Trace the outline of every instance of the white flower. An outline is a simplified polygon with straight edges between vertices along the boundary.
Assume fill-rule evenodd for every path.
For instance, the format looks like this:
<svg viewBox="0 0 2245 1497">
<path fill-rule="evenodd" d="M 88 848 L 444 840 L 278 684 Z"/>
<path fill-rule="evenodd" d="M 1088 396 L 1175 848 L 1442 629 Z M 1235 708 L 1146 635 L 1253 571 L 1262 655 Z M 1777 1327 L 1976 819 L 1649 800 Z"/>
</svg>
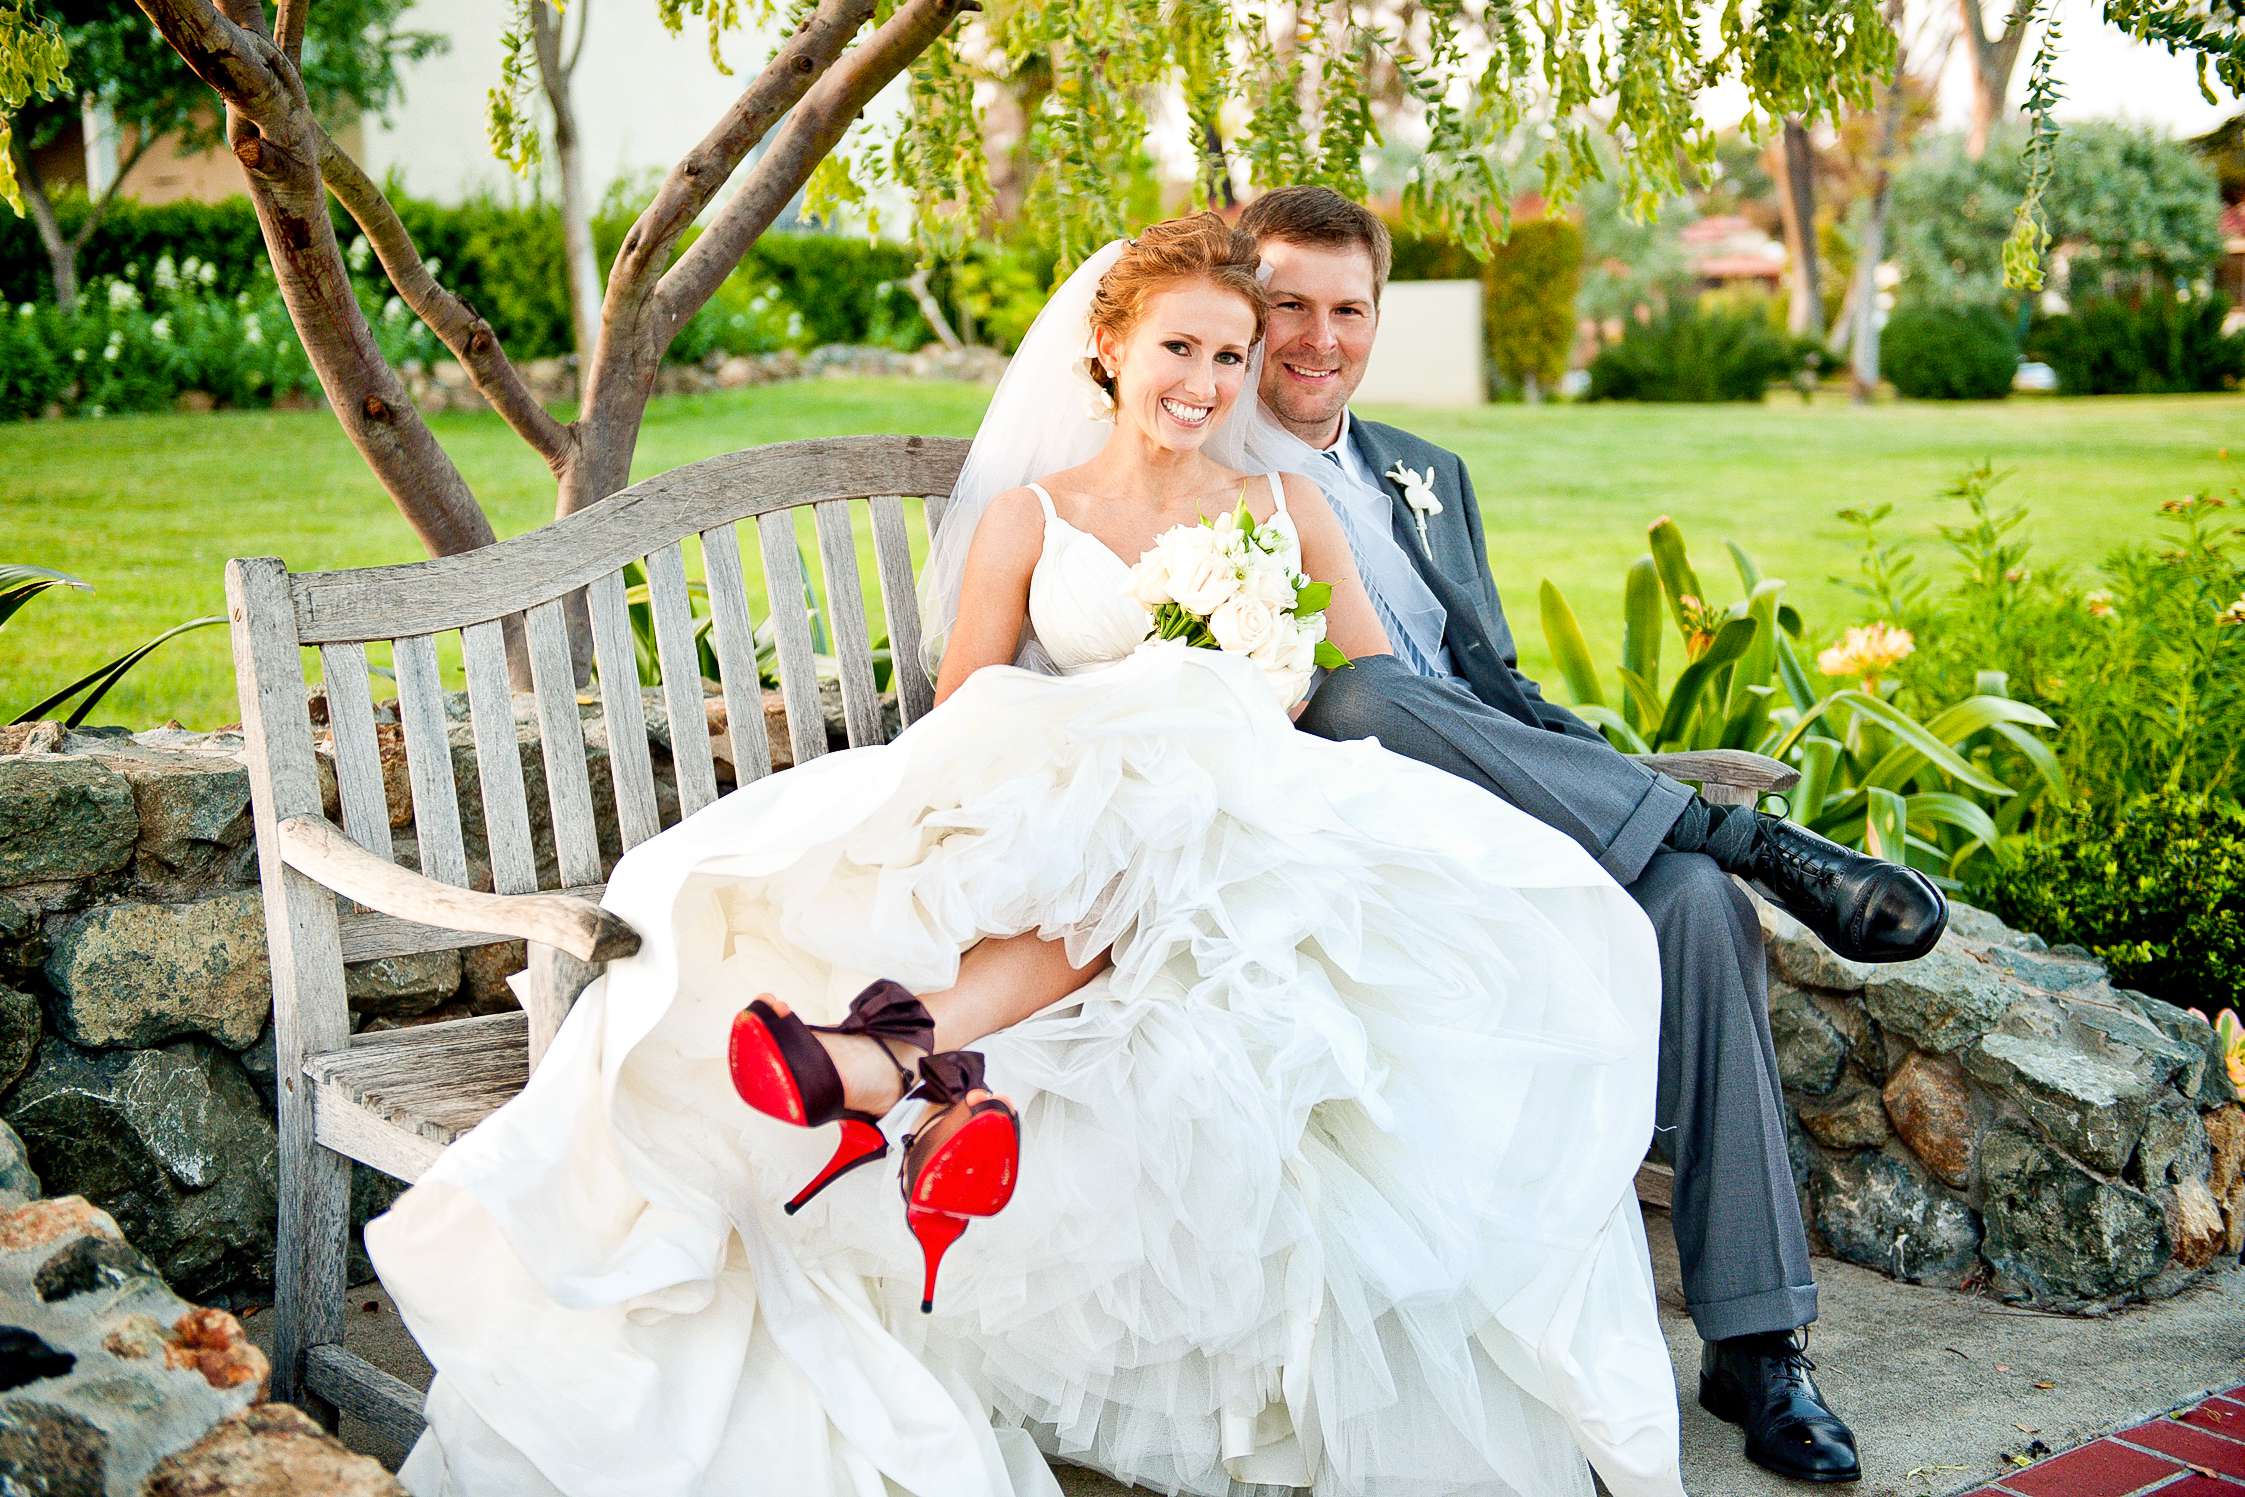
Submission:
<svg viewBox="0 0 2245 1497">
<path fill-rule="evenodd" d="M 137 288 L 127 281 L 113 279 L 107 285 L 107 299 L 110 309 L 114 311 L 135 310 L 141 305 L 141 298 Z"/>
<path fill-rule="evenodd" d="M 172 341 L 172 326 L 168 317 L 159 315 L 150 326 L 151 336 L 160 342 Z"/>
<path fill-rule="evenodd" d="M 1186 557 L 1182 566 L 1172 564 L 1169 571 L 1170 592 L 1175 601 L 1188 612 L 1208 618 L 1238 593 L 1240 585 L 1239 571 L 1228 556 L 1204 548 L 1199 554 Z"/>
<path fill-rule="evenodd" d="M 242 337 L 245 343 L 253 346 L 262 345 L 266 339 L 261 324 L 254 318 L 245 319 Z"/>
<path fill-rule="evenodd" d="M 1287 568 L 1267 564 L 1250 567 L 1243 584 L 1244 593 L 1263 605 L 1281 612 L 1290 611 L 1296 602 L 1297 581 Z"/>
<path fill-rule="evenodd" d="M 1418 516 L 1422 517 L 1443 513 L 1443 506 L 1433 490 L 1434 467 L 1430 465 L 1423 476 L 1400 461 L 1385 475 L 1402 487 L 1407 504 Z"/>
<path fill-rule="evenodd" d="M 370 242 L 362 235 L 354 237 L 347 251 L 346 256 L 349 267 L 355 271 L 364 271 L 372 258 L 372 248 Z"/>
<path fill-rule="evenodd" d="M 168 251 L 159 255 L 153 270 L 153 283 L 158 289 L 169 291 L 176 289 L 178 284 L 177 267 Z"/>
<path fill-rule="evenodd" d="M 208 287 L 215 283 L 217 273 L 217 269 L 214 262 L 204 262 L 199 266 L 198 279 L 203 286 Z"/>
<path fill-rule="evenodd" d="M 1208 620 L 1210 630 L 1223 650 L 1251 655 L 1268 648 L 1284 633 L 1292 633 L 1277 609 L 1242 592 L 1237 593 L 1210 614 Z"/>
</svg>

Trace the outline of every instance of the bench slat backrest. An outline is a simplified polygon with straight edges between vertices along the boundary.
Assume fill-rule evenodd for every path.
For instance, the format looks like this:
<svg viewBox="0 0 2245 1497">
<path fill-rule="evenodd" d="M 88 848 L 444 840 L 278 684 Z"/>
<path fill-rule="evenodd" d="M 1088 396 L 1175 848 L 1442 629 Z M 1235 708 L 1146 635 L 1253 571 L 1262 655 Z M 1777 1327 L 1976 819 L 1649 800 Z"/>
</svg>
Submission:
<svg viewBox="0 0 2245 1497">
<path fill-rule="evenodd" d="M 918 668 L 920 629 L 905 497 L 919 499 L 932 525 L 965 457 L 965 441 L 875 436 L 776 444 L 677 468 L 535 532 L 468 554 L 390 567 L 291 575 L 271 558 L 230 565 L 238 669 L 258 795 L 261 847 L 281 816 L 333 814 L 359 845 L 444 882 L 514 893 L 549 887 L 596 894 L 616 857 L 716 799 L 721 785 L 702 667 L 714 662 L 732 778 L 743 784 L 772 770 L 760 656 L 775 673 L 796 763 L 827 751 L 820 672 L 836 682 L 852 746 L 886 738 L 875 638 L 858 571 L 861 531 L 871 543 L 900 719 L 911 723 L 932 707 L 932 690 Z M 316 994 L 324 1013 L 304 1030 L 317 1049 L 346 1031 L 341 962 L 487 942 L 341 905 L 286 869 L 271 869 L 268 908 L 302 909 L 324 901 L 326 920 L 299 919 L 298 960 L 333 968 L 333 982 L 276 981 L 276 1006 L 294 1007 Z M 388 646 L 395 681 L 397 729 L 379 727 L 370 652 Z M 327 743 L 316 748 L 300 652 L 315 648 L 327 702 Z M 410 838 L 393 833 L 396 736 L 401 736 L 413 821 Z M 766 598 L 762 639 L 747 587 L 746 543 L 759 550 Z M 591 773 L 584 704 L 596 701 L 608 773 Z M 465 715 L 445 693 L 444 661 L 456 656 L 466 688 Z M 651 725 L 642 677 L 658 667 L 664 725 Z M 667 743 L 676 798 L 658 786 L 652 740 Z M 534 695 L 525 703 L 510 690 L 510 658 L 527 662 Z M 523 712 L 536 724 L 534 760 L 517 732 Z M 812 536 L 820 576 L 809 578 L 804 532 Z M 590 657 L 592 680 L 579 683 L 577 661 Z"/>
</svg>

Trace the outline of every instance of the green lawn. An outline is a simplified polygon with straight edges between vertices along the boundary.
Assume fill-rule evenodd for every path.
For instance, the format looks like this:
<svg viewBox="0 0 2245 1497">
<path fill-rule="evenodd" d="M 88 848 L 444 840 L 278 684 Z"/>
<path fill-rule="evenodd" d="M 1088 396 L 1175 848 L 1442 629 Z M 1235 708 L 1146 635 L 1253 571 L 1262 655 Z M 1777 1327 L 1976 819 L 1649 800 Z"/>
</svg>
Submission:
<svg viewBox="0 0 2245 1497">
<path fill-rule="evenodd" d="M 1470 464 L 1486 515 L 1493 562 L 1531 672 L 1548 666 L 1534 601 L 1539 580 L 1553 578 L 1566 590 L 1602 660 L 1617 652 L 1621 572 L 1643 548 L 1644 525 L 1665 513 L 1683 525 L 1704 579 L 1719 599 L 1737 595 L 1722 542 L 1736 539 L 1769 575 L 1785 577 L 1819 642 L 1856 618 L 1854 539 L 1833 514 L 1844 506 L 1894 502 L 1897 525 L 1928 536 L 1951 515 L 1935 495 L 1960 469 L 1985 457 L 2015 473 L 1998 495 L 2030 506 L 2035 565 L 2084 569 L 2116 543 L 2152 537 L 2156 502 L 2197 488 L 2238 482 L 2219 450 L 2245 446 L 2245 397 L 2227 396 L 1856 407 L 1775 396 L 1764 407 L 1502 406 L 1467 412 L 1370 411 L 1461 452 Z M 70 678 L 181 618 L 223 611 L 221 567 L 230 555 L 275 553 L 300 570 L 413 560 L 418 544 L 332 420 L 323 412 L 161 416 L 0 426 L 0 559 L 57 567 L 95 584 L 93 593 L 48 593 L 0 631 L 0 721 Z M 934 382 L 825 380 L 657 402 L 649 413 L 634 472 L 643 475 L 741 446 L 788 438 L 875 431 L 970 435 L 987 394 L 983 389 Z M 140 727 L 172 718 L 203 728 L 237 718 L 225 632 L 214 628 L 170 643 L 107 698 L 96 718 Z M 505 536 L 535 527 L 550 513 L 551 485 L 542 465 L 491 415 L 438 416 L 433 423 Z"/>
</svg>

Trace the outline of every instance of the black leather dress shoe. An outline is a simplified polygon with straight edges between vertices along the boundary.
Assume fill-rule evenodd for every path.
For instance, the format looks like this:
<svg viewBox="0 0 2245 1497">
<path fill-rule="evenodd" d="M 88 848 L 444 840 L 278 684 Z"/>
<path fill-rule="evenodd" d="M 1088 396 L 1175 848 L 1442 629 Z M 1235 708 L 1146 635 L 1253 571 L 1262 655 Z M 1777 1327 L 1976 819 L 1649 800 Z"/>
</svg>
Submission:
<svg viewBox="0 0 2245 1497">
<path fill-rule="evenodd" d="M 1814 1366 L 1790 1333 L 1771 1333 L 1706 1343 L 1703 1348 L 1699 1401 L 1714 1416 L 1745 1428 L 1745 1455 L 1757 1466 L 1800 1481 L 1827 1484 L 1857 1482 L 1861 1474 L 1854 1434 L 1829 1408 L 1810 1374 Z"/>
<path fill-rule="evenodd" d="M 1786 819 L 1757 813 L 1755 836 L 1743 871 L 1837 955 L 1862 963 L 1898 962 L 1923 956 L 1935 946 L 1948 921 L 1947 901 L 1930 879 L 1916 869 L 1857 853 Z"/>
</svg>

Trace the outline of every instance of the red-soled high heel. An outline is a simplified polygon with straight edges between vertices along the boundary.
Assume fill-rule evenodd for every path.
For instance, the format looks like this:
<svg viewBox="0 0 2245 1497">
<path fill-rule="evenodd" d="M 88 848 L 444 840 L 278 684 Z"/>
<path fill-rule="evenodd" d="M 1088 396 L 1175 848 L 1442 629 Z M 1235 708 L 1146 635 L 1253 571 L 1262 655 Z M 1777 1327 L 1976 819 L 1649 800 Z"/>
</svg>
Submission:
<svg viewBox="0 0 2245 1497">
<path fill-rule="evenodd" d="M 737 1092 L 748 1105 L 772 1118 L 806 1128 L 839 1121 L 842 1137 L 831 1160 L 784 1206 L 793 1215 L 841 1175 L 886 1156 L 889 1147 L 878 1127 L 880 1115 L 845 1107 L 843 1084 L 831 1057 L 814 1036 L 818 1033 L 865 1035 L 876 1041 L 909 1091 L 915 1079 L 891 1049 L 891 1041 L 931 1051 L 935 1024 L 920 1001 L 897 983 L 885 979 L 869 985 L 852 1003 L 847 1017 L 837 1026 L 813 1026 L 759 997 L 735 1017 L 728 1046 L 729 1071 Z"/>
<path fill-rule="evenodd" d="M 1003 1099 L 992 1097 L 970 1105 L 966 1118 L 946 1132 L 925 1126 L 904 1140 L 904 1165 L 900 1174 L 907 1224 L 922 1248 L 925 1268 L 922 1311 L 932 1312 L 936 1279 L 944 1254 L 964 1233 L 972 1218 L 993 1216 L 1009 1204 L 1019 1172 L 1019 1121 L 1014 1109 Z M 912 1098 L 956 1106 L 983 1084 L 984 1058 L 979 1052 L 956 1051 L 928 1056 L 920 1062 L 921 1081 Z M 950 1116 L 948 1108 L 936 1120 Z"/>
</svg>

